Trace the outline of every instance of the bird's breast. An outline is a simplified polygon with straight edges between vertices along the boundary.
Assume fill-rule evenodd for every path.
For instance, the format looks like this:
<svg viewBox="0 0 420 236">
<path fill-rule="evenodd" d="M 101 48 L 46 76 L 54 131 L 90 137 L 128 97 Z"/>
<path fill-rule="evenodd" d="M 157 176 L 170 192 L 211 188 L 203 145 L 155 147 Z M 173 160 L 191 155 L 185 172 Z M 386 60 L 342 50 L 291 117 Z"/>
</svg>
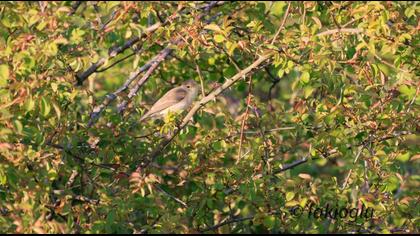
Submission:
<svg viewBox="0 0 420 236">
<path fill-rule="evenodd" d="M 160 112 L 160 114 L 164 116 L 165 115 L 169 112 L 178 112 L 184 110 L 188 107 L 188 103 L 186 99 L 183 100 L 167 108 Z"/>
</svg>

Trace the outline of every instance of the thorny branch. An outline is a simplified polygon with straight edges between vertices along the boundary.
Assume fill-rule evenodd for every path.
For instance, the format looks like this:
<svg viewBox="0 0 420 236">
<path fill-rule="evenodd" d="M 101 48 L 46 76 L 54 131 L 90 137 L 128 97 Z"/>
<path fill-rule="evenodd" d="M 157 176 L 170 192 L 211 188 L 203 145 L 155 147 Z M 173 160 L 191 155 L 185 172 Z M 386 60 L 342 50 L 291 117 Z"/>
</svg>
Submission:
<svg viewBox="0 0 420 236">
<path fill-rule="evenodd" d="M 92 64 L 89 68 L 82 72 L 78 72 L 76 75 L 77 83 L 78 85 L 82 85 L 85 80 L 92 74 L 98 71 L 98 68 L 102 66 L 106 61 L 111 59 L 125 51 L 127 49 L 138 43 L 142 39 L 147 37 L 161 27 L 165 26 L 170 23 L 179 16 L 178 11 L 177 11 L 164 22 L 158 22 L 149 27 L 139 36 L 135 36 L 130 39 L 120 46 L 116 47 L 112 47 L 109 52 L 107 57 L 100 58 L 96 63 Z"/>
<path fill-rule="evenodd" d="M 249 77 L 249 83 L 248 94 L 246 104 L 246 109 L 241 123 L 240 136 L 238 152 L 238 158 L 236 162 L 237 165 L 241 159 L 242 149 L 242 145 L 244 138 L 244 134 L 245 124 L 248 118 L 249 114 L 249 109 L 252 97 L 252 79 L 253 78 Z"/>
<path fill-rule="evenodd" d="M 154 186 L 153 184 L 154 187 L 168 197 L 172 199 L 176 202 L 183 206 L 185 208 L 189 207 L 188 206 L 187 204 L 178 198 L 169 193 L 163 189 L 159 186 L 155 184 Z"/>
<path fill-rule="evenodd" d="M 60 145 L 51 143 L 47 143 L 47 145 L 52 147 L 56 149 L 62 150 L 63 151 L 70 156 L 75 159 L 81 162 L 82 163 L 94 166 L 101 168 L 108 169 L 114 171 L 115 171 L 115 168 L 113 168 L 107 165 L 103 164 L 97 164 L 93 162 L 90 162 L 79 156 L 71 152 L 71 151 Z"/>
<path fill-rule="evenodd" d="M 135 36 L 130 39 L 120 46 L 116 47 L 111 47 L 107 57 L 100 58 L 97 62 L 93 64 L 87 69 L 85 71 L 79 72 L 76 75 L 77 85 L 82 85 L 85 80 L 92 74 L 99 71 L 97 70 L 107 61 L 122 53 L 127 49 L 133 46 L 138 43 L 143 39 L 148 37 L 158 29 L 167 25 L 173 22 L 177 18 L 183 15 L 187 15 L 192 13 L 189 11 L 184 11 L 185 7 L 186 6 L 180 5 L 178 9 L 175 13 L 170 16 L 163 22 L 160 21 L 154 24 L 149 27 L 139 36 Z M 213 1 L 205 5 L 198 7 L 198 9 L 206 12 L 210 10 L 211 8 L 222 5 L 226 2 L 222 1 Z M 205 17 L 205 15 L 204 13 L 199 16 L 199 18 Z"/>
<path fill-rule="evenodd" d="M 189 123 L 193 116 L 200 108 L 204 106 L 211 101 L 212 101 L 225 90 L 230 87 L 236 82 L 244 76 L 248 75 L 250 73 L 273 56 L 273 52 L 266 54 L 262 56 L 253 63 L 235 75 L 230 79 L 229 79 L 222 85 L 196 103 L 188 113 L 183 119 L 181 124 L 179 126 L 173 133 L 173 134 L 168 137 L 164 138 L 152 152 L 149 156 L 149 160 L 143 160 L 143 162 L 138 166 L 137 170 L 139 170 L 146 167 L 164 150 L 181 130 Z"/>
<path fill-rule="evenodd" d="M 156 66 L 170 54 L 171 50 L 170 48 L 165 48 L 153 58 L 148 62 L 141 67 L 136 71 L 131 73 L 129 77 L 123 85 L 119 89 L 112 93 L 107 95 L 106 96 L 103 102 L 98 106 L 94 108 L 90 116 L 90 119 L 88 123 L 88 127 L 90 127 L 96 122 L 99 117 L 101 113 L 111 102 L 115 100 L 120 93 L 128 89 L 128 87 L 139 75 L 145 71 L 149 70 L 153 65 L 157 65 Z M 150 72 L 150 73 L 154 71 L 154 69 Z"/>
<path fill-rule="evenodd" d="M 157 69 L 159 64 L 164 60 L 171 54 L 173 50 L 170 44 L 161 51 L 152 59 L 140 68 L 135 72 L 131 74 L 124 84 L 116 91 L 111 94 L 108 94 L 100 105 L 94 108 L 92 112 L 88 124 L 88 128 L 95 124 L 103 110 L 113 101 L 117 98 L 120 93 L 128 89 L 128 86 L 142 73 L 146 71 L 145 75 L 141 78 L 131 90 L 127 98 L 130 99 L 136 95 L 139 90 L 143 85 L 149 78 L 152 73 Z M 225 1 L 214 1 L 206 5 L 199 8 L 199 9 L 207 11 L 214 7 L 222 5 Z M 124 101 L 117 105 L 120 113 L 124 111 L 128 105 L 128 101 Z M 181 42 L 181 39 L 177 39 L 171 44 L 176 45 Z M 199 19 L 207 15 L 203 13 L 198 16 Z"/>
<path fill-rule="evenodd" d="M 317 34 L 316 36 L 320 37 L 321 36 L 329 35 L 337 33 L 343 33 L 358 34 L 363 32 L 363 30 L 362 29 L 352 28 L 339 28 L 337 29 L 333 29 L 322 32 Z"/>
<path fill-rule="evenodd" d="M 289 14 L 289 11 L 291 6 L 291 2 L 289 2 L 288 5 L 285 15 L 280 26 L 277 31 L 272 40 L 271 45 L 273 45 L 279 34 L 283 28 L 287 18 Z"/>
<path fill-rule="evenodd" d="M 122 113 L 126 108 L 129 100 L 133 98 L 137 93 L 141 87 L 147 80 L 156 69 L 162 61 L 164 61 L 167 57 L 172 51 L 174 49 L 171 49 L 169 45 L 168 47 L 163 50 L 156 56 L 143 76 L 135 85 L 130 91 L 128 95 L 128 100 L 124 100 L 124 101 L 117 105 L 119 113 Z M 177 44 L 177 42 L 174 43 Z"/>
</svg>

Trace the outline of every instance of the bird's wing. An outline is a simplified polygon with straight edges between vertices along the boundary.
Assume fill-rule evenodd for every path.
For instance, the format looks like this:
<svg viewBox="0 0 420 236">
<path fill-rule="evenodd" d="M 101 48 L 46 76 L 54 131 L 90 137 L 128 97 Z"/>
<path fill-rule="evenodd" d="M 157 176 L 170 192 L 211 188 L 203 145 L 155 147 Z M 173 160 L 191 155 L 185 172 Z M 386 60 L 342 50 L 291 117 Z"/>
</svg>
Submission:
<svg viewBox="0 0 420 236">
<path fill-rule="evenodd" d="M 187 93 L 187 91 L 183 88 L 178 87 L 170 90 L 156 102 L 155 103 L 151 108 L 141 119 L 142 120 L 159 112 L 181 101 L 186 97 Z"/>
</svg>

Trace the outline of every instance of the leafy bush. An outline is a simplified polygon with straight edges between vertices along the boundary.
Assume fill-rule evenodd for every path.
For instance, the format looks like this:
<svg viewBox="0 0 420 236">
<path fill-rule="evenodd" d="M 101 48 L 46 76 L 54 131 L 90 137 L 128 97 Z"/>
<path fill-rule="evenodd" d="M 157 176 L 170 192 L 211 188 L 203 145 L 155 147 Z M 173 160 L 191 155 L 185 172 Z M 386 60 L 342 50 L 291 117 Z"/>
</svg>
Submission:
<svg viewBox="0 0 420 236">
<path fill-rule="evenodd" d="M 191 233 L 197 232 L 230 233 L 294 233 L 361 232 L 366 233 L 419 232 L 419 89 L 419 6 L 417 2 L 144 2 L 40 2 L 0 2 L 0 228 L 2 233 Z M 181 114 L 169 114 L 165 119 L 140 123 L 138 118 L 166 91 L 188 79 L 193 79 L 200 83 L 200 96 L 193 107 Z M 328 204 L 349 209 L 365 207 L 374 210 L 371 218 L 325 218 L 307 215 L 311 204 L 320 208 Z M 300 216 L 295 215 L 297 207 L 307 212 Z"/>
</svg>

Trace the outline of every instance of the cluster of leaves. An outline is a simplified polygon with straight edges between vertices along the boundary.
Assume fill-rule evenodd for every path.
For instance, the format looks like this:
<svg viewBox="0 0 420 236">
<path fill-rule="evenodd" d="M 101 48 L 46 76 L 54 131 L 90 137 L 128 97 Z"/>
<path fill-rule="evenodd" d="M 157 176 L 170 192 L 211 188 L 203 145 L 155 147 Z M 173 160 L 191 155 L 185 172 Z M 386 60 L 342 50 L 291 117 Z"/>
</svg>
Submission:
<svg viewBox="0 0 420 236">
<path fill-rule="evenodd" d="M 420 6 L 414 2 L 226 2 L 207 7 L 208 2 L 40 2 L 0 2 L 0 228 L 2 233 L 53 233 L 70 232 L 93 233 L 217 232 L 221 233 L 334 232 L 419 232 L 419 129 L 419 18 Z M 164 137 L 176 129 L 181 116 L 171 115 L 160 121 L 139 124 L 138 120 L 146 107 L 173 86 L 191 77 L 202 85 L 202 94 L 206 94 L 267 53 L 272 57 L 235 84 L 213 102 L 205 105 L 146 168 L 138 168 Z M 117 102 L 129 100 L 128 109 L 121 114 L 113 103 L 106 107 L 94 125 L 88 125 L 91 113 L 107 96 L 125 83 L 132 72 L 144 65 L 168 45 L 174 50 L 153 72 L 135 97 L 128 99 L 125 93 L 118 94 Z M 362 204 L 374 209 L 374 218 L 367 219 L 317 219 L 294 216 L 289 209 L 298 205 L 305 207 L 309 202 L 323 207 L 327 203 L 353 208 Z M 104 64 L 80 84 L 76 76 L 101 59 Z M 109 52 L 137 36 L 142 41 L 115 55 Z M 164 22 L 154 32 L 144 33 L 157 22 Z"/>
</svg>

